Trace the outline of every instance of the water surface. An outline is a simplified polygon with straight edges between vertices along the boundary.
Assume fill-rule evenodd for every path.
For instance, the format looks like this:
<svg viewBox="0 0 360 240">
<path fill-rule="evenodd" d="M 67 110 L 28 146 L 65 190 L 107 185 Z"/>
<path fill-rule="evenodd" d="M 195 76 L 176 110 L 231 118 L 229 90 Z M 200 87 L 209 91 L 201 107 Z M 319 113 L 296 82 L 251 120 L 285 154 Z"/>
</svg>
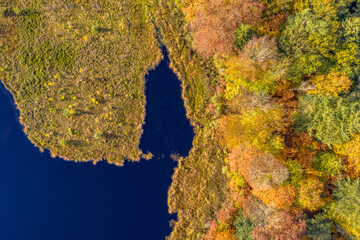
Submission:
<svg viewBox="0 0 360 240">
<path fill-rule="evenodd" d="M 147 91 L 146 122 L 140 147 L 145 151 L 151 151 L 158 157 L 149 161 L 143 160 L 139 163 L 126 163 L 124 167 L 118 167 L 101 162 L 94 166 L 92 163 L 81 163 L 67 162 L 58 158 L 51 158 L 49 152 L 40 153 L 25 136 L 18 121 L 18 113 L 13 104 L 12 96 L 5 90 L 4 86 L 0 84 L 0 240 L 78 240 L 82 239 L 121 240 L 164 239 L 170 232 L 169 221 L 176 216 L 170 216 L 167 212 L 167 191 L 171 181 L 171 176 L 176 163 L 169 158 L 170 153 L 178 153 L 185 156 L 191 147 L 193 132 L 185 115 L 185 110 L 180 96 L 181 90 L 179 81 L 174 74 L 168 67 L 168 60 L 167 55 L 156 69 L 147 76 Z"/>
</svg>

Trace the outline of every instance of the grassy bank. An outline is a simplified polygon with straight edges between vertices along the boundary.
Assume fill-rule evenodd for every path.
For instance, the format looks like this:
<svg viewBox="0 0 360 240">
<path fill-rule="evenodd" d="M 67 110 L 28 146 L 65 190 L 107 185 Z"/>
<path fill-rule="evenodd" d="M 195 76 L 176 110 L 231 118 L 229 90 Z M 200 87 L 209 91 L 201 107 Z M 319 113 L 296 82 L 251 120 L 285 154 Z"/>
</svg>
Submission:
<svg viewBox="0 0 360 240">
<path fill-rule="evenodd" d="M 169 55 L 171 62 L 171 67 L 181 81 L 183 90 L 182 94 L 189 119 L 194 127 L 195 135 L 193 142 L 193 147 L 188 156 L 180 159 L 174 174 L 168 197 L 169 211 L 177 214 L 178 220 L 174 223 L 172 232 L 168 239 L 200 239 L 205 233 L 226 199 L 228 193 L 227 178 L 222 172 L 225 156 L 215 135 L 216 125 L 214 125 L 217 115 L 212 112 L 211 107 L 216 101 L 214 97 L 219 80 L 218 74 L 213 62 L 201 59 L 191 46 L 191 38 L 182 14 L 173 1 L 158 0 L 154 19 L 161 32 L 163 42 L 169 51 Z"/>
</svg>

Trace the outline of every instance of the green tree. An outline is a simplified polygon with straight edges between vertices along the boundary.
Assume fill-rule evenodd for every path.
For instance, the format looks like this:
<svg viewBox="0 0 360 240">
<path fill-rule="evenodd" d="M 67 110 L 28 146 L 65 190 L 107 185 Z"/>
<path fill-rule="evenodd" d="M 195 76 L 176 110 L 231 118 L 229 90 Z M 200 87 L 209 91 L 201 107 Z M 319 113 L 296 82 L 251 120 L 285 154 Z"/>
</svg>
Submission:
<svg viewBox="0 0 360 240">
<path fill-rule="evenodd" d="M 96 131 L 98 132 L 95 132 L 93 137 L 96 139 L 99 139 L 102 135 L 100 131 Z"/>
<path fill-rule="evenodd" d="M 360 239 L 360 179 L 352 180 L 349 178 L 345 179 L 339 179 L 336 184 L 336 187 L 333 193 L 335 199 L 331 204 L 326 210 L 327 215 L 338 223 L 347 231 L 351 234 Z"/>
<path fill-rule="evenodd" d="M 325 1 L 323 6 L 315 1 L 305 1 L 306 8 L 301 7 L 302 11 L 293 16 L 289 16 L 287 23 L 280 35 L 279 39 L 279 47 L 286 55 L 290 57 L 293 63 L 289 73 L 289 80 L 296 83 L 300 82 L 302 76 L 306 74 L 309 75 L 317 71 L 326 72 L 331 68 L 334 63 L 333 56 L 339 44 L 337 30 L 338 32 L 339 24 L 336 15 L 336 10 L 331 1 Z M 324 11 L 325 8 L 329 11 Z"/>
<path fill-rule="evenodd" d="M 354 16 L 356 17 L 350 17 L 341 22 L 342 34 L 343 41 L 350 42 L 360 43 L 360 17 L 358 16 Z"/>
<path fill-rule="evenodd" d="M 341 17 L 346 17 L 355 16 L 359 14 L 360 6 L 360 1 L 358 0 L 337 0 L 336 2 L 336 6 L 338 9 L 338 15 Z"/>
<path fill-rule="evenodd" d="M 311 49 L 310 35 L 316 35 L 325 36 L 329 34 L 331 28 L 331 24 L 327 21 L 323 19 L 319 19 L 316 15 L 314 11 L 309 9 L 305 9 L 294 16 L 290 16 L 284 29 L 279 38 L 279 45 L 281 50 L 285 52 L 286 55 L 291 56 L 299 56 L 309 51 L 316 54 L 316 49 Z"/>
<path fill-rule="evenodd" d="M 240 50 L 241 50 L 246 43 L 250 40 L 253 34 L 253 32 L 251 26 L 243 23 L 241 23 L 238 28 L 235 32 L 235 35 L 236 39 L 234 43 L 236 47 Z"/>
<path fill-rule="evenodd" d="M 236 227 L 236 232 L 235 236 L 240 240 L 252 240 L 252 234 L 254 227 L 254 225 L 247 219 L 243 216 L 243 213 L 241 209 L 239 210 L 239 214 L 233 225 Z"/>
<path fill-rule="evenodd" d="M 323 214 L 319 214 L 315 216 L 315 218 L 310 219 L 306 219 L 307 227 L 306 234 L 310 239 L 317 240 L 331 240 L 331 224 L 328 218 L 326 218 Z"/>
<path fill-rule="evenodd" d="M 287 181 L 293 186 L 299 186 L 299 182 L 305 178 L 305 172 L 300 163 L 294 160 L 289 160 L 284 163 L 287 168 L 289 171 L 289 177 Z"/>
<path fill-rule="evenodd" d="M 308 95 L 299 97 L 299 110 L 295 116 L 295 128 L 299 131 L 307 131 L 313 136 L 324 143 L 330 146 L 333 144 L 339 144 L 344 143 L 350 140 L 350 136 L 353 134 L 359 133 L 360 129 L 360 118 L 359 114 L 360 106 L 359 101 L 350 97 L 338 97 L 340 98 L 322 96 Z"/>
<path fill-rule="evenodd" d="M 326 174 L 326 175 L 335 176 L 340 174 L 343 169 L 342 162 L 341 164 L 341 159 L 335 154 L 329 151 L 325 151 L 317 154 L 314 161 L 314 165 L 316 169 L 317 170 L 322 172 Z"/>
</svg>

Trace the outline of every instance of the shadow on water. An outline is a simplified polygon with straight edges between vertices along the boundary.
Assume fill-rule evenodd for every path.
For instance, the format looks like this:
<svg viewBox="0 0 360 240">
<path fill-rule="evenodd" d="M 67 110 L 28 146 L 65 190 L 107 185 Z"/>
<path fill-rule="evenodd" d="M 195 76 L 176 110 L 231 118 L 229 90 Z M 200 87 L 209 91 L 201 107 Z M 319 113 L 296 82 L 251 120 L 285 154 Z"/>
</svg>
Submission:
<svg viewBox="0 0 360 240">
<path fill-rule="evenodd" d="M 1 83 L 0 86 L 0 220 L 0 240 L 77 240 L 81 239 L 94 240 L 137 240 L 141 239 L 154 240 L 164 239 L 170 232 L 169 222 L 173 216 L 167 214 L 167 191 L 171 181 L 171 176 L 176 163 L 167 156 L 175 151 L 181 155 L 187 155 L 192 143 L 193 132 L 185 115 L 185 110 L 180 96 L 181 92 L 180 84 L 175 75 L 168 67 L 169 60 L 165 51 L 165 57 L 156 69 L 150 72 L 147 77 L 147 90 L 146 123 L 144 127 L 144 132 L 141 142 L 141 148 L 164 158 L 156 159 L 139 163 L 126 163 L 124 167 L 118 167 L 101 162 L 97 164 L 67 162 L 58 158 L 51 158 L 49 152 L 40 153 L 38 149 L 34 147 L 26 137 L 18 121 L 18 113 L 14 106 L 12 97 Z"/>
</svg>

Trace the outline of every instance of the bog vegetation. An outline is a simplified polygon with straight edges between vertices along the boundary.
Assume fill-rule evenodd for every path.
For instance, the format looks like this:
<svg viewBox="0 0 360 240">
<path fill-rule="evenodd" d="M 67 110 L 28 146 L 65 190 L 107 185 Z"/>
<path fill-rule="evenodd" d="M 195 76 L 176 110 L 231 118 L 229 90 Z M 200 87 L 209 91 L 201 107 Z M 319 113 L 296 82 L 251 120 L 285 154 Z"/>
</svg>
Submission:
<svg viewBox="0 0 360 240">
<path fill-rule="evenodd" d="M 21 112 L 21 119 L 31 140 L 41 148 L 49 148 L 54 154 L 78 160 L 107 158 L 111 162 L 122 163 L 123 158 L 138 159 L 140 155 L 138 147 L 144 108 L 144 73 L 159 60 L 158 44 L 155 38 L 156 33 L 168 49 L 172 68 L 182 82 L 184 103 L 196 134 L 189 156 L 179 159 L 169 191 L 169 211 L 178 215 L 169 239 L 231 240 L 236 239 L 360 239 L 360 94 L 359 86 L 360 2 L 356 0 L 194 0 L 104 1 L 101 5 L 95 1 L 25 1 L 17 0 L 2 2 L 1 29 L 1 73 L 5 83 L 14 95 Z"/>
<path fill-rule="evenodd" d="M 30 140 L 41 149 L 50 149 L 52 155 L 79 161 L 107 159 L 109 162 L 121 165 L 125 158 L 135 160 L 140 158 L 141 152 L 138 147 L 144 119 L 144 78 L 147 71 L 156 64 L 160 57 L 159 45 L 155 38 L 156 32 L 154 25 L 148 19 L 148 12 L 145 1 L 119 1 L 109 0 L 105 1 L 41 0 L 2 0 L 0 21 L 1 33 L 0 43 L 1 51 L 1 79 L 14 95 L 17 105 L 21 112 L 21 121 Z"/>
</svg>

